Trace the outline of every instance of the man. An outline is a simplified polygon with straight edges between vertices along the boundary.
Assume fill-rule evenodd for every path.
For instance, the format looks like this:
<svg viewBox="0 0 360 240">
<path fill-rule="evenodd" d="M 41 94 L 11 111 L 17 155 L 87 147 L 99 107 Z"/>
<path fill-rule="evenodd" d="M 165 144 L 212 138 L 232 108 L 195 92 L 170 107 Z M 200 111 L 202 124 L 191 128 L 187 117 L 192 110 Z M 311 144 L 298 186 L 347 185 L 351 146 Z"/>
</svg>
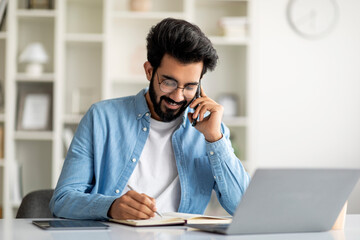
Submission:
<svg viewBox="0 0 360 240">
<path fill-rule="evenodd" d="M 155 211 L 163 212 L 174 211 L 193 213 L 203 213 L 210 199 L 213 188 L 221 204 L 232 215 L 249 182 L 249 177 L 239 160 L 234 154 L 229 138 L 229 130 L 221 121 L 224 108 L 208 97 L 199 84 L 206 71 L 215 69 L 218 57 L 211 43 L 198 27 L 185 21 L 169 18 L 162 21 L 151 29 L 147 38 L 148 61 L 144 65 L 146 77 L 150 82 L 149 89 L 144 89 L 134 96 L 102 101 L 93 105 L 81 121 L 68 152 L 59 181 L 50 204 L 51 210 L 55 216 L 78 219 L 146 219 L 154 216 Z M 197 109 L 190 113 L 189 108 Z M 191 125 L 196 120 L 196 126 Z M 196 98 L 197 92 L 201 95 Z"/>
</svg>

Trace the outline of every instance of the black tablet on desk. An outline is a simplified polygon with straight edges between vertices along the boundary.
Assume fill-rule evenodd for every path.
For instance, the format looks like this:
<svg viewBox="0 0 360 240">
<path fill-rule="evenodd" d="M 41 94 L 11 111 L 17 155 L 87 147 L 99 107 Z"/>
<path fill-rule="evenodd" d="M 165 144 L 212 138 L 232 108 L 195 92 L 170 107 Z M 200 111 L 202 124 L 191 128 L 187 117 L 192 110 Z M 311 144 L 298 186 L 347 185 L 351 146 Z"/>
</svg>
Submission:
<svg viewBox="0 0 360 240">
<path fill-rule="evenodd" d="M 87 220 L 35 220 L 31 222 L 42 229 L 47 230 L 102 230 L 107 229 L 110 227 L 107 225 L 97 221 Z"/>
</svg>

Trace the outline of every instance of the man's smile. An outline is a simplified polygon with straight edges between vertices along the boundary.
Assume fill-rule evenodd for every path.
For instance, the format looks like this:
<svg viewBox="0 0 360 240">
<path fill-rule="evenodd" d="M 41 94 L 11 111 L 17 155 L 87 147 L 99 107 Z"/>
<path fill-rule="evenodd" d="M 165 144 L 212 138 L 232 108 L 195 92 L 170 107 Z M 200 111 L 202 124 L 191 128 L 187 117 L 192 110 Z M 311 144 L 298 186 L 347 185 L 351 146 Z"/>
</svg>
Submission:
<svg viewBox="0 0 360 240">
<path fill-rule="evenodd" d="M 165 107 L 170 108 L 168 109 L 176 110 L 180 108 L 182 105 L 183 107 L 184 101 L 178 103 L 168 98 L 164 98 L 163 100 L 164 100 Z"/>
</svg>

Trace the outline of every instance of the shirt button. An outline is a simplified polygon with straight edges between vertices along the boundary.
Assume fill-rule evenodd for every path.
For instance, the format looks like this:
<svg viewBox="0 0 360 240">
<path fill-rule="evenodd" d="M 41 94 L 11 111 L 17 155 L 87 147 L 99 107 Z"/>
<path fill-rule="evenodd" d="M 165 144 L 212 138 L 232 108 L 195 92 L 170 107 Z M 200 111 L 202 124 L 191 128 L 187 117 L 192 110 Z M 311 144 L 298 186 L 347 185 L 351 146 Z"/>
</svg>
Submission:
<svg viewBox="0 0 360 240">
<path fill-rule="evenodd" d="M 119 189 L 116 189 L 115 193 L 116 192 L 118 194 L 120 192 Z"/>
<path fill-rule="evenodd" d="M 214 176 L 214 179 L 216 179 L 216 176 Z"/>
<path fill-rule="evenodd" d="M 141 117 L 141 114 L 138 114 L 138 117 Z"/>
<path fill-rule="evenodd" d="M 147 113 L 144 115 L 148 117 L 149 115 L 149 113 Z"/>
<path fill-rule="evenodd" d="M 144 126 L 143 131 L 147 131 L 147 128 L 145 127 Z"/>
<path fill-rule="evenodd" d="M 214 152 L 212 151 L 211 150 L 210 155 L 214 155 Z"/>
<path fill-rule="evenodd" d="M 134 158 L 133 157 L 132 162 L 136 162 L 136 158 Z"/>
</svg>

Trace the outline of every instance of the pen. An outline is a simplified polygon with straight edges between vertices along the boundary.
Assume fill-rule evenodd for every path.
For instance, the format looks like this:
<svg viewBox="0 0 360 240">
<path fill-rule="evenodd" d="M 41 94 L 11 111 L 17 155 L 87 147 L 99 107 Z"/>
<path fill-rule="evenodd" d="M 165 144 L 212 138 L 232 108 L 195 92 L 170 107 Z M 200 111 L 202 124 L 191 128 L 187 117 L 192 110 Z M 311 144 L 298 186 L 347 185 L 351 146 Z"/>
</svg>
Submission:
<svg viewBox="0 0 360 240">
<path fill-rule="evenodd" d="M 134 188 L 129 185 L 126 186 L 129 188 L 129 189 L 137 192 Z M 157 211 L 154 212 L 158 215 L 158 216 L 163 217 L 162 214 L 161 214 Z"/>
</svg>

